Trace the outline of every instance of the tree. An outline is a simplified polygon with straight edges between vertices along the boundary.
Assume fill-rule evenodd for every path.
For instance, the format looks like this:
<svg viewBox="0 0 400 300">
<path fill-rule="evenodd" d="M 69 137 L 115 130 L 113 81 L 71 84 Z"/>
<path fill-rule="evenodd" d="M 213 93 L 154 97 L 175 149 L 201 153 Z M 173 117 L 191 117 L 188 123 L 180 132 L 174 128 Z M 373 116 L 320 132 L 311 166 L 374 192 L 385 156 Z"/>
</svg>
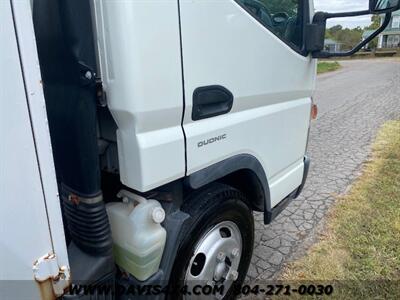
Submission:
<svg viewBox="0 0 400 300">
<path fill-rule="evenodd" d="M 367 30 L 375 30 L 379 28 L 381 24 L 381 20 L 379 15 L 373 15 L 371 18 L 371 24 L 368 26 L 364 28 Z"/>
<path fill-rule="evenodd" d="M 336 25 L 331 27 L 326 30 L 326 38 L 334 40 L 342 44 L 342 49 L 347 50 L 351 49 L 355 46 L 361 42 L 364 31 L 369 30 L 377 30 L 380 26 L 381 20 L 379 15 L 373 15 L 371 18 L 371 24 L 364 28 L 358 27 L 351 29 L 345 28 L 341 25 Z M 377 38 L 369 43 L 369 48 L 377 48 Z"/>
<path fill-rule="evenodd" d="M 351 49 L 361 41 L 362 37 L 363 29 L 359 27 L 353 28 L 355 29 L 344 28 L 340 25 L 336 25 L 332 27 L 327 29 L 326 34 L 326 38 L 329 38 L 338 42 L 342 44 L 342 48 L 343 50 L 347 50 Z"/>
<path fill-rule="evenodd" d="M 330 33 L 334 36 L 335 35 L 339 32 L 343 30 L 343 27 L 340 25 L 336 25 L 328 29 Z"/>
</svg>

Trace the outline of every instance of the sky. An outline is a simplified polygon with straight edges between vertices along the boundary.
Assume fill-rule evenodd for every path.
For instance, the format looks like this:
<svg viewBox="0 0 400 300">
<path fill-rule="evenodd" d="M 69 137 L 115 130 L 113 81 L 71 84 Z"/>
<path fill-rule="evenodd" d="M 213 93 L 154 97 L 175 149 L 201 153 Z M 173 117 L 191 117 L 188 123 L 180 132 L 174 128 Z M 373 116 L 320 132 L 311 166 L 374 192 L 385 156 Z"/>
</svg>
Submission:
<svg viewBox="0 0 400 300">
<path fill-rule="evenodd" d="M 369 0 L 314 0 L 314 3 L 316 11 L 335 12 L 351 11 L 364 10 L 368 9 Z M 358 26 L 362 27 L 370 25 L 371 21 L 371 15 L 356 17 L 344 18 L 339 18 L 331 19 L 328 23 L 328 27 L 338 24 L 342 25 L 343 27 L 354 28 Z"/>
</svg>

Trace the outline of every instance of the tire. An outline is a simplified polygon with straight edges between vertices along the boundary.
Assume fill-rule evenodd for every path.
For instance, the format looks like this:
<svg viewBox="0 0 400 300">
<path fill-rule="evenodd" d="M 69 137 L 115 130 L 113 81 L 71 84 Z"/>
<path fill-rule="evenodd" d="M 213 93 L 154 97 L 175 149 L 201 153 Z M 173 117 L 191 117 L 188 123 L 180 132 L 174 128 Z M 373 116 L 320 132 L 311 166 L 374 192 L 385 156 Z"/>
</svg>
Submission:
<svg viewBox="0 0 400 300">
<path fill-rule="evenodd" d="M 193 297 L 182 294 L 182 287 L 189 286 L 187 291 L 191 292 L 194 285 L 214 284 L 213 280 L 218 279 L 217 285 L 221 285 L 220 281 L 225 282 L 226 286 L 223 295 L 223 299 L 235 299 L 235 291 L 242 285 L 248 270 L 253 252 L 254 230 L 254 222 L 252 212 L 246 204 L 247 200 L 244 194 L 230 186 L 218 183 L 213 183 L 204 189 L 197 192 L 184 203 L 182 210 L 191 216 L 186 223 L 181 233 L 181 241 L 171 275 L 170 284 L 176 292 L 171 299 L 198 299 L 199 296 Z M 201 278 L 201 281 L 188 279 Z M 200 257 L 205 254 L 206 259 Z M 217 264 L 214 269 L 212 264 Z M 214 297 L 206 297 L 211 300 Z M 204 274 L 215 274 L 210 276 Z M 215 249 L 209 251 L 206 249 Z"/>
</svg>

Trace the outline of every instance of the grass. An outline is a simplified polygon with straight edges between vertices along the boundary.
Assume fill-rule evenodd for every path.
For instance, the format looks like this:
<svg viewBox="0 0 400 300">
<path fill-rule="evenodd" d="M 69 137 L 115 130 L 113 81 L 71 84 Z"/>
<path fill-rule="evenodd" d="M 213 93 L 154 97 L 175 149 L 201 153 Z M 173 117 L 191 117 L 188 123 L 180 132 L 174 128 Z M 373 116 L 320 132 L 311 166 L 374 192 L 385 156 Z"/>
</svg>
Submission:
<svg viewBox="0 0 400 300">
<path fill-rule="evenodd" d="M 281 279 L 285 281 L 299 282 L 303 281 L 314 282 L 335 283 L 334 299 L 400 299 L 400 121 L 390 121 L 382 127 L 373 146 L 372 158 L 364 167 L 363 173 L 353 186 L 348 194 L 338 199 L 337 203 L 331 210 L 327 219 L 326 230 L 318 243 L 311 248 L 305 257 L 288 265 L 284 271 Z"/>
<path fill-rule="evenodd" d="M 341 66 L 338 62 L 334 61 L 336 62 L 318 62 L 318 65 L 317 70 L 318 74 L 327 73 L 325 72 L 330 72 L 338 70 Z"/>
</svg>

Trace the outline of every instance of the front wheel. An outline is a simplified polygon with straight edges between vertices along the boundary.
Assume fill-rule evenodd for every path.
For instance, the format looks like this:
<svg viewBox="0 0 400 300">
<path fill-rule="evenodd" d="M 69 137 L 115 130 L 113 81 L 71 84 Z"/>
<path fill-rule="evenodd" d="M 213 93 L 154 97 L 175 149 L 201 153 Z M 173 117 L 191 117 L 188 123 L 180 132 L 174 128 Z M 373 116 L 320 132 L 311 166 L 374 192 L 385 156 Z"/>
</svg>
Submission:
<svg viewBox="0 0 400 300">
<path fill-rule="evenodd" d="M 214 299 L 232 299 L 236 288 L 243 283 L 252 257 L 254 234 L 254 224 L 252 212 L 245 203 L 247 202 L 245 196 L 237 190 L 229 186 L 215 183 L 195 195 L 185 203 L 182 209 L 191 216 L 183 230 L 183 237 L 177 254 L 172 273 L 171 285 L 175 287 L 185 287 L 185 293 L 180 289 L 179 295 L 174 295 L 174 299 L 196 299 L 201 298 Z M 211 289 L 201 290 L 204 285 L 216 287 L 217 294 L 204 295 L 204 291 L 210 292 Z"/>
</svg>

